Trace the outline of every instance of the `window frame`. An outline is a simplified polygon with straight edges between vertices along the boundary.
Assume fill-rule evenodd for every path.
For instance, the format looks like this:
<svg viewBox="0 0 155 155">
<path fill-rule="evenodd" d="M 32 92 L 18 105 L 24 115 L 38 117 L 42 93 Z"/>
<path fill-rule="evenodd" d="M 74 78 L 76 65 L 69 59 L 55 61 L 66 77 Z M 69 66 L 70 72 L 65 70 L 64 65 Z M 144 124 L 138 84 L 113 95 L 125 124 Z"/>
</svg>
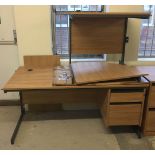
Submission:
<svg viewBox="0 0 155 155">
<path fill-rule="evenodd" d="M 141 35 L 144 28 L 145 29 L 146 27 L 147 31 L 145 37 L 144 35 L 145 39 L 145 45 L 144 49 L 142 48 L 141 47 L 141 42 L 142 40 L 140 39 L 138 54 L 138 60 L 141 60 L 148 59 L 146 60 L 153 59 L 155 60 L 155 54 L 152 54 L 155 50 L 153 47 L 153 46 L 155 43 L 154 39 L 155 35 L 155 29 L 154 31 L 155 27 L 155 5 L 152 5 L 152 9 L 151 13 L 152 15 L 150 19 L 147 19 L 150 21 L 147 23 L 142 23 L 141 26 L 141 32 L 140 37 L 141 39 Z M 153 28 L 153 33 L 152 31 L 153 35 L 151 37 L 151 45 L 152 43 L 151 47 L 152 45 L 151 49 L 147 49 L 148 35 L 150 34 L 149 31 L 150 31 L 149 28 Z M 147 52 L 145 51 L 148 51 L 149 55 L 145 53 Z M 144 11 L 146 11 L 145 9 L 144 7 Z M 151 10 L 146 10 L 149 11 Z"/>
<path fill-rule="evenodd" d="M 92 55 L 90 54 L 85 56 L 83 53 L 82 58 L 80 54 L 80 56 L 76 56 L 72 55 L 72 58 L 75 59 L 80 59 L 78 60 L 83 59 L 91 59 L 89 60 L 95 59 L 99 59 L 106 60 L 106 54 L 100 55 Z M 55 10 L 55 30 L 56 32 L 56 28 L 64 28 L 62 27 L 67 28 L 69 28 L 69 20 L 69 15 L 65 15 L 68 16 L 67 22 L 68 22 L 67 24 L 60 24 L 62 23 L 58 24 L 56 22 L 56 15 L 59 15 L 60 12 L 62 12 L 61 9 L 57 11 L 56 12 L 56 7 Z M 58 51 L 58 49 L 56 45 L 56 35 L 57 35 L 55 31 L 55 45 L 54 45 L 55 47 L 53 53 L 54 51 L 54 55 L 60 55 L 61 58 L 65 59 L 69 59 L 69 50 L 67 54 L 63 54 L 63 51 Z M 71 11 L 75 11 L 76 9 L 76 7 L 72 9 L 70 9 L 70 7 L 68 12 Z M 96 12 L 98 8 L 99 5 L 95 5 L 96 7 L 96 11 L 92 11 L 92 12 Z M 79 9 L 83 11 L 84 11 L 82 7 Z M 102 9 L 102 5 L 100 5 L 100 9 Z M 88 5 L 89 8 L 86 9 L 90 9 L 90 6 L 90 5 Z M 60 52 L 62 54 L 57 54 Z M 70 6 L 69 4 L 68 6 Z M 79 5 L 81 6 L 83 5 Z"/>
</svg>

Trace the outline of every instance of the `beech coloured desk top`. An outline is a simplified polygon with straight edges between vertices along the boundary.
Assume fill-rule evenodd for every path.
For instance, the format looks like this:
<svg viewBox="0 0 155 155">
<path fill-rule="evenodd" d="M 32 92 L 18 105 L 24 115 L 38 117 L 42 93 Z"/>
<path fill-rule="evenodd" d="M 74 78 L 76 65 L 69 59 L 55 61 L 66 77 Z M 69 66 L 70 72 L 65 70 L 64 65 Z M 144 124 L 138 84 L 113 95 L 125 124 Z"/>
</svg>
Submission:
<svg viewBox="0 0 155 155">
<path fill-rule="evenodd" d="M 139 70 L 139 69 L 133 66 L 129 66 L 125 65 L 108 63 L 102 62 L 79 62 L 75 63 L 72 63 L 72 68 L 74 75 L 75 81 L 77 84 L 81 84 L 97 82 L 106 81 L 123 79 L 127 78 L 138 77 L 146 75 L 146 74 L 143 70 Z"/>
<path fill-rule="evenodd" d="M 127 80 L 129 79 L 123 80 L 113 81 L 107 82 L 90 84 L 80 85 L 75 85 L 75 84 L 67 86 L 56 86 L 52 84 L 53 82 L 53 70 L 52 68 L 40 69 L 33 69 L 32 71 L 28 71 L 27 69 L 23 67 L 19 67 L 12 76 L 8 82 L 4 85 L 3 89 L 5 92 L 10 91 L 30 90 L 42 90 L 61 89 L 74 89 L 93 88 L 111 88 L 130 87 L 147 87 L 149 83 L 144 80 L 144 81 L 139 82 L 132 80 Z"/>
</svg>

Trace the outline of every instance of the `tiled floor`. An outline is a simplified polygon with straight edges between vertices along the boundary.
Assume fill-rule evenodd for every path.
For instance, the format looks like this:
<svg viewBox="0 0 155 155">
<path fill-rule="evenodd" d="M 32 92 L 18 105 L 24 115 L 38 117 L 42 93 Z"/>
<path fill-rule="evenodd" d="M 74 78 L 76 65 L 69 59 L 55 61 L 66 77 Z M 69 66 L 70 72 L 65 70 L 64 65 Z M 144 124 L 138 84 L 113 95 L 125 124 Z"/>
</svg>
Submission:
<svg viewBox="0 0 155 155">
<path fill-rule="evenodd" d="M 111 149 L 115 150 L 122 149 L 155 149 L 155 137 L 145 137 L 139 140 L 136 135 L 133 131 L 131 127 L 127 127 L 123 128 L 121 127 L 107 128 L 103 125 L 102 121 L 98 112 L 88 111 L 82 111 L 59 112 L 27 114 L 21 126 L 14 145 L 10 145 L 10 138 L 14 128 L 19 115 L 19 107 L 13 106 L 0 106 L 0 149 L 104 149 Z"/>
</svg>

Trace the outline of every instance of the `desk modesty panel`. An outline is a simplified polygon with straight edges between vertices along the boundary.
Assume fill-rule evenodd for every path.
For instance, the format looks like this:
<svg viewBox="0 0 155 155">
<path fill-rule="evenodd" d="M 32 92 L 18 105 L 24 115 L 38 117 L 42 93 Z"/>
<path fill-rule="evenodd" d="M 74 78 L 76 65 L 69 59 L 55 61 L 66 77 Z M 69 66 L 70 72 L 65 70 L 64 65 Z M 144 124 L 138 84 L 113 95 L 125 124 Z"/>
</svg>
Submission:
<svg viewBox="0 0 155 155">
<path fill-rule="evenodd" d="M 29 69 L 38 68 L 50 68 L 55 67 L 60 65 L 60 57 L 56 55 L 52 56 L 53 55 L 36 55 L 38 56 L 34 55 L 29 56 L 31 55 L 27 56 L 24 56 L 24 66 Z"/>
</svg>

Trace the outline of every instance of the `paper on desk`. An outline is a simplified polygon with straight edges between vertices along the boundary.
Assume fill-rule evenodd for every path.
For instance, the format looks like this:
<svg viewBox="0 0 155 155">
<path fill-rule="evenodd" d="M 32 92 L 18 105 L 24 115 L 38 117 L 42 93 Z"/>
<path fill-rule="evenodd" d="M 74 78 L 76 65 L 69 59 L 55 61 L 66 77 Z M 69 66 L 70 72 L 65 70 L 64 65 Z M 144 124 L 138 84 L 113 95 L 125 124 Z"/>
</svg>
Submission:
<svg viewBox="0 0 155 155">
<path fill-rule="evenodd" d="M 70 67 L 58 66 L 53 69 L 54 71 L 53 77 L 54 75 L 53 80 L 53 85 L 71 85 L 72 83 L 72 76 L 73 78 Z"/>
</svg>

